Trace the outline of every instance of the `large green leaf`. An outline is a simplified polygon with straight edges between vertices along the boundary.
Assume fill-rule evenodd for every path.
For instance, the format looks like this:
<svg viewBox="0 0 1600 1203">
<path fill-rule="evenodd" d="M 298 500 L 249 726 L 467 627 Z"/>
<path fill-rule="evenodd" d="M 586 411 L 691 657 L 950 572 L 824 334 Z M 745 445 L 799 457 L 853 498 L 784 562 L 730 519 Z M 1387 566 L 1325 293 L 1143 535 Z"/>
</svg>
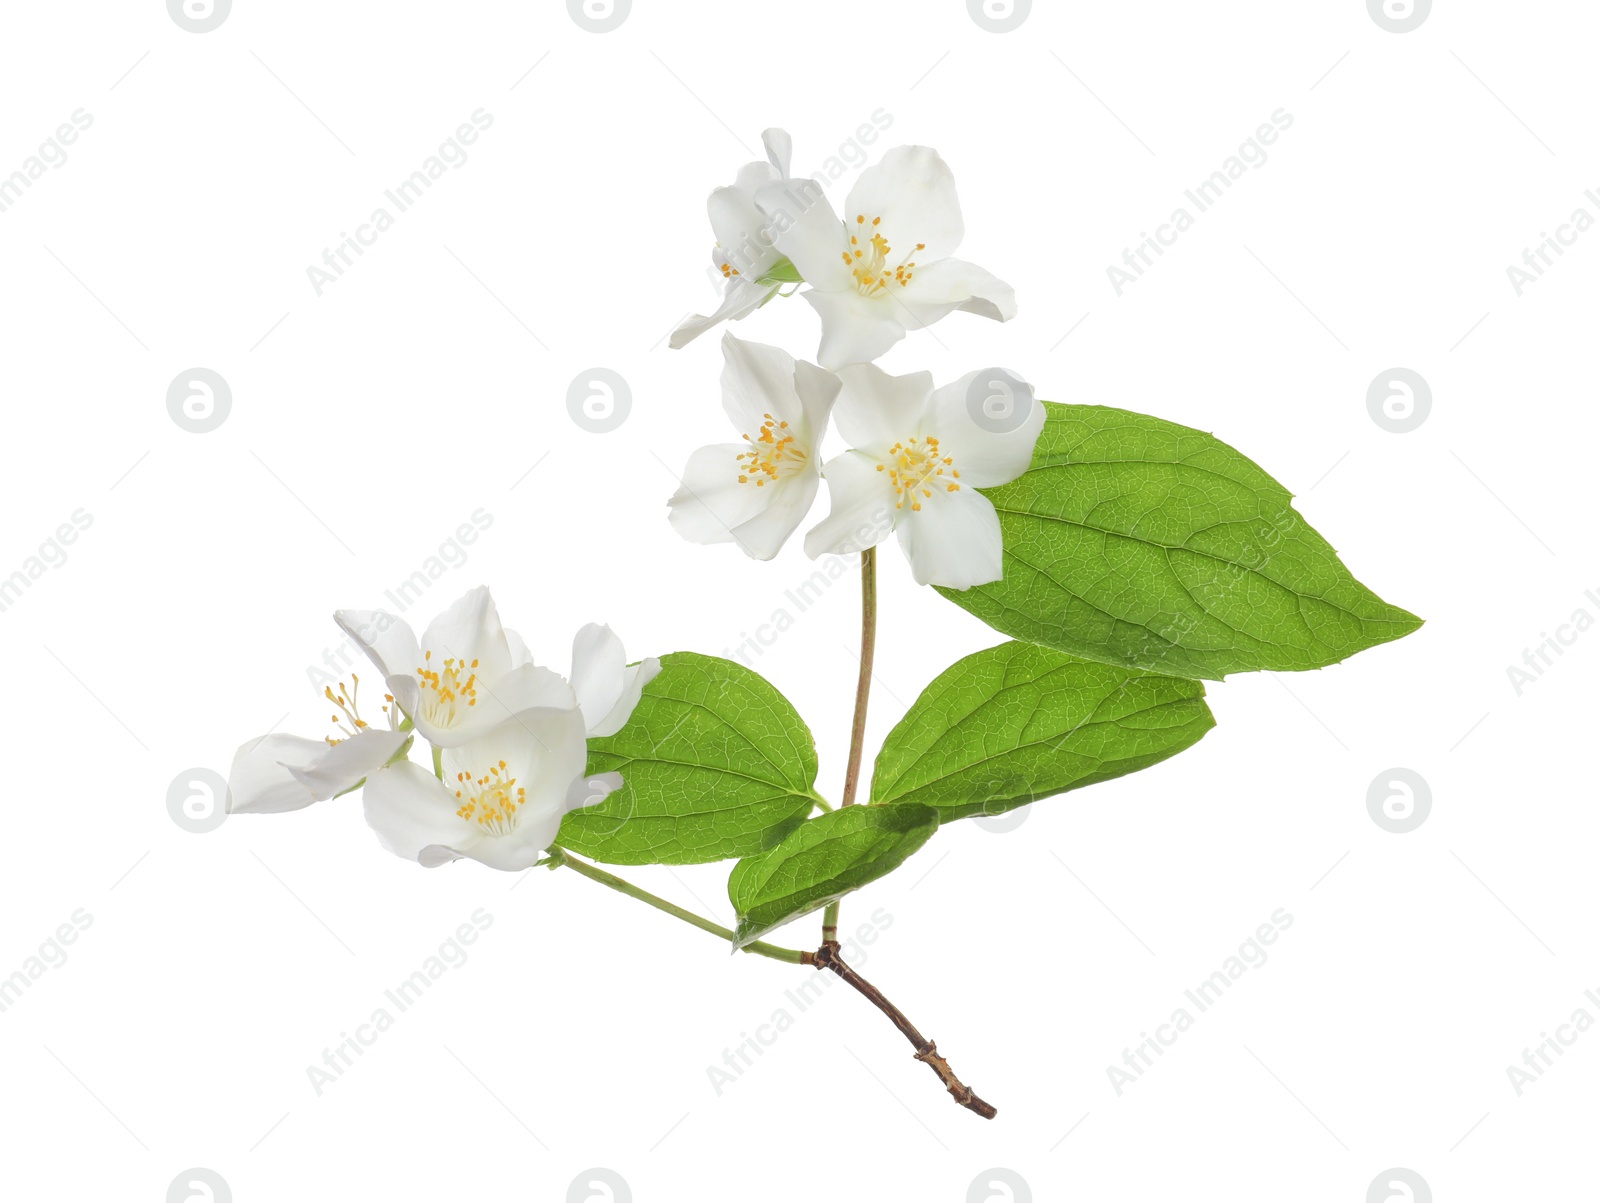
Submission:
<svg viewBox="0 0 1600 1203">
<path fill-rule="evenodd" d="M 887 738 L 876 760 L 871 795 L 874 801 L 920 803 L 937 808 L 942 820 L 1006 811 L 1043 797 L 1117 777 L 1152 765 L 1193 745 L 1215 724 L 1200 682 L 1088 661 L 1030 643 L 1009 642 L 962 659 L 943 672 L 923 692 Z"/>
<path fill-rule="evenodd" d="M 812 734 L 789 702 L 759 674 L 731 661 L 687 652 L 662 656 L 662 671 L 650 682 L 628 723 L 616 735 L 590 740 L 588 774 L 620 771 L 625 784 L 602 802 L 567 814 L 556 841 L 560 846 L 601 861 L 620 864 L 690 864 L 750 855 L 773 846 L 813 810 L 817 760 Z"/>
<path fill-rule="evenodd" d="M 1120 409 L 1043 402 L 1048 414 L 1028 472 L 1010 484 L 984 491 L 999 512 L 1004 544 L 1004 579 L 964 591 L 939 591 L 1003 633 L 1109 663 L 1215 680 L 1236 671 L 1309 669 L 1329 665 L 1366 648 L 1404 636 L 1422 624 L 1419 618 L 1385 602 L 1353 578 L 1330 546 L 1291 508 L 1291 495 L 1252 461 L 1207 433 Z"/>
<path fill-rule="evenodd" d="M 894 870 L 927 841 L 939 824 L 939 813 L 931 807 L 916 805 L 856 805 L 818 816 L 800 825 L 769 851 L 739 861 L 729 877 L 728 892 L 738 917 L 734 947 L 743 947 L 783 924 L 817 909 Z"/>
</svg>

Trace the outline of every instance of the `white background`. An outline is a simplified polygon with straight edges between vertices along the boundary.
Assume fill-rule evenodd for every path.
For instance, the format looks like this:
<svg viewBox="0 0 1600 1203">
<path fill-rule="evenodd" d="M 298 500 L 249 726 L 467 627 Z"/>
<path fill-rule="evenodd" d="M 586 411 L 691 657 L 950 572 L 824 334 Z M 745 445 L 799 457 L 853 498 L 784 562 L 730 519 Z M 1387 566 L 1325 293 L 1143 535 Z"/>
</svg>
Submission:
<svg viewBox="0 0 1600 1203">
<path fill-rule="evenodd" d="M 1519 1098 L 1505 1073 L 1600 987 L 1593 926 L 1595 634 L 1585 634 L 1519 696 L 1506 671 L 1600 589 L 1592 539 L 1596 232 L 1517 296 L 1505 271 L 1600 185 L 1592 128 L 1593 6 L 1443 1 L 1415 33 L 1387 33 L 1357 0 L 1311 4 L 1041 4 L 1015 33 L 981 30 L 959 2 L 639 3 L 614 33 L 586 32 L 555 2 L 442 5 L 240 0 L 214 33 L 182 31 L 157 2 L 9 5 L 0 46 L 0 175 L 16 169 L 80 107 L 94 123 L 0 218 L 8 443 L 0 575 L 10 574 L 81 507 L 93 525 L 5 612 L 8 858 L 0 889 L 0 975 L 11 973 L 80 908 L 93 924 L 0 1018 L 8 1196 L 160 1201 L 183 1168 L 210 1167 L 247 1200 L 560 1199 L 585 1167 L 612 1168 L 640 1200 L 962 1199 L 985 1168 L 1011 1169 L 1037 1198 L 1361 1201 L 1380 1170 L 1408 1166 L 1443 1200 L 1574 1198 L 1591 1189 L 1600 1034 L 1587 1034 Z M 802 615 L 784 595 L 814 571 L 796 543 L 768 565 L 675 538 L 662 504 L 693 447 L 724 438 L 715 336 L 673 353 L 664 336 L 687 311 L 707 312 L 705 194 L 758 154 L 764 126 L 790 129 L 799 173 L 820 169 L 881 108 L 893 125 L 876 145 L 934 144 L 955 169 L 969 233 L 962 254 L 1015 284 L 1021 315 L 1006 326 L 959 314 L 894 349 L 884 366 L 952 376 L 1004 362 L 1053 399 L 1127 406 L 1217 433 L 1279 477 L 1364 583 L 1429 621 L 1418 634 L 1325 671 L 1212 684 L 1218 728 L 1193 750 L 1148 772 L 1040 803 L 1009 833 L 953 823 L 899 873 L 844 903 L 847 930 L 880 908 L 893 919 L 863 967 L 1001 1111 L 991 1124 L 955 1107 L 881 1016 L 837 986 L 719 1095 L 707 1074 L 811 972 L 746 956 L 568 873 L 509 878 L 468 861 L 430 873 L 381 851 L 351 798 L 193 836 L 167 816 L 168 783 L 270 728 L 320 735 L 327 715 L 306 674 L 337 641 L 331 610 L 376 605 L 480 507 L 494 523 L 409 615 L 420 624 L 472 584 L 491 584 L 507 620 L 559 669 L 580 623 L 610 621 L 635 654 L 732 649 L 782 608 L 796 621 L 756 662 L 815 728 L 828 794 L 842 779 L 858 604 L 852 575 Z M 937 671 L 997 636 L 911 579 L 892 545 L 881 556 L 884 619 L 868 753 Z M 1281 107 L 1294 123 L 1250 173 L 1120 298 L 1105 270 Z M 1279 907 L 1295 920 L 1270 953 L 1120 1098 L 1106 1072 Z M 495 123 L 445 177 L 320 298 L 305 272 L 480 107 Z M 494 922 L 456 967 L 319 1098 L 306 1073 L 480 907 Z M 588 434 L 567 416 L 568 382 L 595 365 L 625 376 L 634 409 L 614 434 Z M 1393 435 L 1368 416 L 1367 385 L 1398 364 L 1432 384 L 1433 413 L 1417 431 Z M 234 407 L 219 430 L 189 434 L 167 416 L 168 383 L 196 365 L 226 377 Z M 1367 815 L 1368 784 L 1398 765 L 1431 784 L 1433 812 L 1411 835 L 1391 835 Z M 627 871 L 644 885 L 726 920 L 725 865 Z M 772 304 L 736 332 L 812 355 L 816 318 L 800 300 Z"/>
</svg>

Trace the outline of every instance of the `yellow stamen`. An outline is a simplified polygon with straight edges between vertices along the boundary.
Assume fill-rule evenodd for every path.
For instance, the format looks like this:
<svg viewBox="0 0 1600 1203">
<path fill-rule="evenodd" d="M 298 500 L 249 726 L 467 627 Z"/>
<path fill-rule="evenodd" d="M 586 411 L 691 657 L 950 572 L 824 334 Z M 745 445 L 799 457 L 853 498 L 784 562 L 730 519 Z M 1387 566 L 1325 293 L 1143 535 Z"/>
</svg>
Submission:
<svg viewBox="0 0 1600 1203">
<path fill-rule="evenodd" d="M 953 481 L 960 476 L 953 466 L 953 457 L 942 452 L 937 437 L 912 437 L 891 447 L 884 462 L 878 464 L 877 471 L 888 471 L 897 499 L 894 508 L 903 509 L 909 500 L 911 511 L 921 511 L 921 498 L 932 498 L 933 486 L 943 482 L 947 493 L 958 492 L 962 486 Z"/>
<path fill-rule="evenodd" d="M 480 776 L 466 771 L 457 772 L 455 797 L 461 803 L 456 812 L 458 816 L 476 823 L 487 835 L 507 835 L 517 827 L 519 809 L 526 803 L 526 792 L 517 779 L 506 774 L 506 762 L 501 760 Z"/>
<path fill-rule="evenodd" d="M 896 265 L 889 266 L 890 243 L 877 230 L 882 216 L 871 219 L 873 229 L 868 240 L 870 255 L 859 249 L 842 253 L 845 263 L 851 267 L 855 290 L 863 296 L 874 297 L 882 295 L 893 285 L 904 287 L 912 281 L 915 264 L 910 255 L 925 249 L 926 244 L 920 243 Z M 863 213 L 856 217 L 858 228 L 865 226 L 867 219 Z M 852 247 L 858 246 L 858 238 L 852 234 L 849 241 Z"/>
<path fill-rule="evenodd" d="M 358 697 L 359 677 L 352 674 L 351 685 L 348 691 L 343 682 L 339 682 L 337 695 L 331 687 L 324 687 L 324 697 L 338 708 L 339 713 L 331 715 L 331 721 L 340 732 L 342 738 L 324 737 L 330 746 L 337 745 L 370 725 L 359 716 Z"/>
<path fill-rule="evenodd" d="M 752 449 L 736 457 L 739 471 L 738 480 L 741 484 L 753 482 L 757 487 L 762 487 L 769 481 L 777 481 L 803 467 L 807 461 L 807 454 L 790 431 L 788 421 L 778 421 L 769 413 L 763 415 L 764 422 L 757 436 L 743 435 L 744 439 L 752 444 Z"/>
<path fill-rule="evenodd" d="M 420 691 L 418 708 L 421 716 L 440 727 L 453 727 L 465 716 L 461 712 L 476 706 L 478 660 L 467 663 L 464 659 L 448 658 L 444 660 L 442 671 L 429 667 L 432 654 L 430 650 L 425 653 L 425 664 L 416 670 Z"/>
</svg>

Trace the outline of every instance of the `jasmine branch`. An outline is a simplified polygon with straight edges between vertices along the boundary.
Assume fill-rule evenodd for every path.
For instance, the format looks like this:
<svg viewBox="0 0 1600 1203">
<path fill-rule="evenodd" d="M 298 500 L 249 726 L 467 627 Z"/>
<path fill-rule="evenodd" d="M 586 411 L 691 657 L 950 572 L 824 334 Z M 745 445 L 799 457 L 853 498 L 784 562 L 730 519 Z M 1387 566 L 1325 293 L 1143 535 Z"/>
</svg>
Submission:
<svg viewBox="0 0 1600 1203">
<path fill-rule="evenodd" d="M 880 1009 L 915 1048 L 914 1058 L 927 1064 L 940 1078 L 956 1102 L 986 1119 L 995 1118 L 997 1109 L 979 1097 L 957 1077 L 946 1059 L 939 1054 L 934 1042 L 925 1038 L 909 1019 L 874 986 L 865 980 L 845 963 L 840 954 L 840 945 L 836 941 L 824 943 L 815 953 L 803 953 L 803 962 L 835 973 Z"/>
<path fill-rule="evenodd" d="M 894 1004 L 844 962 L 838 941 L 829 940 L 813 952 L 785 948 L 757 941 L 740 950 L 787 963 L 807 965 L 832 971 L 880 1009 L 913 1046 L 915 1058 L 931 1066 L 957 1103 L 985 1118 L 994 1119 L 997 1109 L 980 1098 L 955 1075 L 948 1062 Z M 735 934 L 727 928 L 665 900 L 574 856 L 560 848 L 551 848 L 547 859 L 539 863 L 552 869 L 566 867 L 591 880 L 644 903 L 731 943 Z"/>
</svg>

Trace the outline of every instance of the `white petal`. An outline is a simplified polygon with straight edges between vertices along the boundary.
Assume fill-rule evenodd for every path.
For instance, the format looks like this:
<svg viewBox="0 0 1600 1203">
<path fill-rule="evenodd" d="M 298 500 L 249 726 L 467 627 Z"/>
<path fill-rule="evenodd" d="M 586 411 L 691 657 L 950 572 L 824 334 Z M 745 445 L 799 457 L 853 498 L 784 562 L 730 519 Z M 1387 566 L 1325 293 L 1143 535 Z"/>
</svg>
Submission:
<svg viewBox="0 0 1600 1203">
<path fill-rule="evenodd" d="M 796 363 L 792 356 L 776 347 L 739 339 L 728 333 L 723 336 L 722 347 L 725 361 L 721 379 L 723 408 L 737 431 L 752 438 L 758 435 L 768 414 L 796 428 L 806 418 L 795 386 Z M 808 444 L 810 431 L 796 431 Z"/>
<path fill-rule="evenodd" d="M 530 802 L 556 806 L 564 802 L 566 786 L 585 769 L 587 757 L 583 716 L 575 706 L 569 710 L 539 709 L 526 711 L 459 746 L 444 749 L 441 758 L 446 782 L 454 782 L 459 772 L 478 777 L 505 762 L 507 774 L 518 779 Z"/>
<path fill-rule="evenodd" d="M 790 164 L 792 156 L 792 140 L 787 131 L 773 126 L 763 131 L 762 136 L 763 145 L 769 162 L 775 170 L 779 178 L 787 178 L 790 174 Z"/>
<path fill-rule="evenodd" d="M 945 259 L 916 267 L 909 284 L 898 290 L 896 294 L 914 319 L 908 325 L 930 325 L 947 314 L 958 309 L 1003 322 L 1015 318 L 1017 310 L 1014 289 L 983 268 L 960 259 Z"/>
<path fill-rule="evenodd" d="M 387 762 L 410 737 L 407 733 L 368 728 L 337 744 L 284 734 L 270 734 L 242 745 L 237 751 L 229 774 L 229 813 L 280 813 L 299 809 L 350 790 Z"/>
<path fill-rule="evenodd" d="M 621 693 L 612 708 L 597 721 L 590 724 L 587 733 L 592 739 L 614 735 L 626 725 L 640 701 L 644 687 L 661 672 L 661 664 L 657 657 L 649 657 L 639 663 L 625 668 Z"/>
<path fill-rule="evenodd" d="M 1011 482 L 1028 469 L 1036 443 L 1046 419 L 1045 407 L 1028 392 L 1019 395 L 1009 382 L 999 377 L 984 380 L 981 373 L 973 372 L 933 392 L 924 429 L 941 440 L 942 447 L 952 454 L 963 485 L 991 487 Z M 974 397 L 981 407 L 984 396 L 1008 394 L 1012 405 L 1026 408 L 1017 426 L 1012 430 L 989 429 L 977 422 L 972 411 Z"/>
<path fill-rule="evenodd" d="M 569 683 L 558 673 L 548 668 L 528 663 L 519 666 L 481 690 L 477 710 L 484 710 L 489 724 L 506 721 L 512 716 L 528 710 L 562 712 L 577 710 L 576 697 Z"/>
<path fill-rule="evenodd" d="M 663 671 L 659 657 L 650 656 L 628 667 L 625 673 L 623 694 L 618 703 L 596 734 L 601 735 L 613 734 L 627 724 L 642 697 L 642 691 Z M 620 788 L 621 779 L 619 774 L 609 774 L 617 777 L 617 784 L 611 788 Z M 616 730 L 605 730 L 613 724 Z"/>
<path fill-rule="evenodd" d="M 514 830 L 505 835 L 485 835 L 469 848 L 461 848 L 463 854 L 497 869 L 514 870 L 529 867 L 554 840 L 563 815 L 572 807 L 572 788 L 586 768 L 587 750 L 583 717 L 576 709 L 566 712 L 545 710 L 525 713 L 464 748 L 447 750 L 443 758 L 446 781 L 454 781 L 458 771 L 479 777 L 503 761 L 525 793 Z"/>
<path fill-rule="evenodd" d="M 241 745 L 234 756 L 228 779 L 228 813 L 280 813 L 303 808 L 319 800 L 314 792 L 298 782 L 286 765 L 291 764 L 303 766 L 314 763 L 330 750 L 326 742 L 284 734 L 269 734 Z"/>
<path fill-rule="evenodd" d="M 755 221 L 759 224 L 762 220 L 759 209 L 754 205 L 754 196 L 759 189 L 771 183 L 781 181 L 784 177 L 775 170 L 769 162 L 755 161 L 745 165 L 738 170 L 732 187 L 739 190 L 755 215 Z"/>
<path fill-rule="evenodd" d="M 1002 540 L 998 517 L 990 500 L 973 489 L 964 488 L 954 493 L 938 493 L 922 502 L 922 510 L 903 514 L 897 529 L 902 549 L 910 562 L 916 583 L 963 589 L 1001 579 L 1003 573 Z"/>
<path fill-rule="evenodd" d="M 952 255 L 963 238 L 964 229 L 952 171 L 931 147 L 904 146 L 888 150 L 879 163 L 864 171 L 849 193 L 844 216 L 848 227 L 864 215 L 868 229 L 874 217 L 882 219 L 878 232 L 891 244 L 891 264 L 908 256 L 920 265 Z M 924 250 L 912 251 L 917 243 L 925 244 Z"/>
<path fill-rule="evenodd" d="M 607 625 L 590 623 L 581 628 L 574 636 L 570 680 L 590 735 L 596 734 L 595 725 L 611 713 L 623 694 L 626 659 L 623 643 Z"/>
<path fill-rule="evenodd" d="M 708 213 L 718 245 L 712 252 L 713 267 L 726 267 L 753 281 L 765 276 L 782 255 L 773 245 L 768 219 L 754 203 L 755 192 L 774 180 L 770 166 L 763 164 L 752 164 L 742 172 L 734 185 L 713 190 L 708 200 Z"/>
<path fill-rule="evenodd" d="M 578 778 L 568 792 L 568 812 L 599 804 L 623 785 L 624 779 L 621 773 L 609 772 Z"/>
<path fill-rule="evenodd" d="M 538 814 L 529 814 L 519 821 L 517 831 L 509 836 L 481 839 L 464 852 L 465 856 L 491 868 L 507 872 L 519 872 L 533 867 L 545 851 L 556 839 L 563 813 L 542 812 Z"/>
<path fill-rule="evenodd" d="M 894 523 L 894 491 L 886 472 L 878 471 L 878 461 L 859 452 L 848 451 L 826 463 L 824 472 L 829 488 L 831 508 L 828 517 L 807 533 L 805 544 L 806 554 L 814 559 L 825 553 L 853 554 L 875 545 L 886 537 Z"/>
<path fill-rule="evenodd" d="M 385 678 L 412 674 L 422 659 L 415 633 L 406 621 L 385 611 L 339 610 L 334 613 L 334 620 L 382 672 Z"/>
<path fill-rule="evenodd" d="M 428 625 L 421 642 L 425 657 L 430 651 L 435 658 L 453 658 L 469 662 L 477 660 L 480 679 L 492 679 L 506 673 L 512 665 L 509 646 L 489 589 L 480 585 L 471 589 Z"/>
<path fill-rule="evenodd" d="M 555 671 L 529 663 L 522 665 L 492 680 L 479 676 L 475 704 L 458 713 L 454 725 L 443 726 L 433 721 L 422 707 L 414 717 L 416 728 L 431 744 L 446 749 L 459 747 L 482 736 L 496 727 L 519 718 L 526 712 L 577 712 L 576 698 L 569 684 Z"/>
<path fill-rule="evenodd" d="M 803 410 L 808 457 L 817 451 L 827 428 L 829 415 L 842 385 L 836 375 L 807 361 L 800 361 L 795 365 L 794 384 Z"/>
<path fill-rule="evenodd" d="M 382 768 L 411 737 L 411 733 L 379 728 L 366 728 L 334 745 L 323 744 L 324 754 L 307 763 L 287 763 L 288 770 L 299 784 L 320 800 L 331 798 L 353 788 L 364 778 Z"/>
<path fill-rule="evenodd" d="M 479 777 L 505 761 L 507 774 L 517 778 L 530 803 L 557 808 L 565 802 L 566 788 L 586 767 L 587 756 L 584 719 L 575 706 L 569 710 L 539 709 L 526 711 L 459 746 L 444 749 L 441 759 L 446 782 L 455 782 L 457 772 Z"/>
<path fill-rule="evenodd" d="M 530 649 L 523 638 L 516 632 L 507 628 L 505 634 L 510 655 L 512 669 L 533 662 L 533 657 Z"/>
<path fill-rule="evenodd" d="M 417 764 L 407 761 L 374 773 L 363 790 L 363 811 L 384 849 L 432 868 L 466 853 L 483 839 L 476 825 L 456 815 L 459 803 L 441 782 Z"/>
<path fill-rule="evenodd" d="M 769 296 L 778 290 L 778 286 L 763 286 L 742 275 L 729 280 L 722 304 L 712 315 L 694 315 L 682 322 L 673 332 L 670 341 L 671 349 L 680 349 L 699 336 L 724 321 L 740 319 L 760 307 Z"/>
<path fill-rule="evenodd" d="M 733 530 L 733 537 L 750 558 L 764 561 L 773 559 L 809 513 L 818 490 L 819 472 L 813 465 L 773 482 L 753 487 L 764 496 L 767 504 L 763 510 Z"/>
<path fill-rule="evenodd" d="M 842 258 L 846 250 L 846 236 L 842 225 L 818 182 L 792 178 L 763 187 L 756 195 L 756 202 L 767 217 L 777 249 L 794 263 L 803 279 L 815 287 L 830 289 L 849 287 L 851 269 Z"/>
<path fill-rule="evenodd" d="M 669 500 L 669 521 L 682 537 L 694 543 L 711 544 L 739 541 L 735 530 L 762 512 L 768 503 L 767 491 L 750 483 L 740 484 L 741 464 L 736 457 L 746 452 L 748 443 L 704 446 L 693 453 L 681 477 L 681 486 Z"/>
<path fill-rule="evenodd" d="M 885 455 L 890 447 L 922 432 L 924 415 L 934 391 L 932 373 L 924 371 L 894 377 L 874 364 L 864 363 L 841 368 L 837 373 L 843 385 L 833 413 L 838 430 L 852 448 L 880 456 Z"/>
<path fill-rule="evenodd" d="M 889 294 L 874 298 L 863 297 L 849 286 L 829 292 L 813 287 L 801 293 L 821 317 L 823 330 L 817 361 L 825 368 L 836 370 L 851 364 L 869 363 L 883 355 L 905 336 L 907 323 L 913 321 L 912 315 Z"/>
</svg>

